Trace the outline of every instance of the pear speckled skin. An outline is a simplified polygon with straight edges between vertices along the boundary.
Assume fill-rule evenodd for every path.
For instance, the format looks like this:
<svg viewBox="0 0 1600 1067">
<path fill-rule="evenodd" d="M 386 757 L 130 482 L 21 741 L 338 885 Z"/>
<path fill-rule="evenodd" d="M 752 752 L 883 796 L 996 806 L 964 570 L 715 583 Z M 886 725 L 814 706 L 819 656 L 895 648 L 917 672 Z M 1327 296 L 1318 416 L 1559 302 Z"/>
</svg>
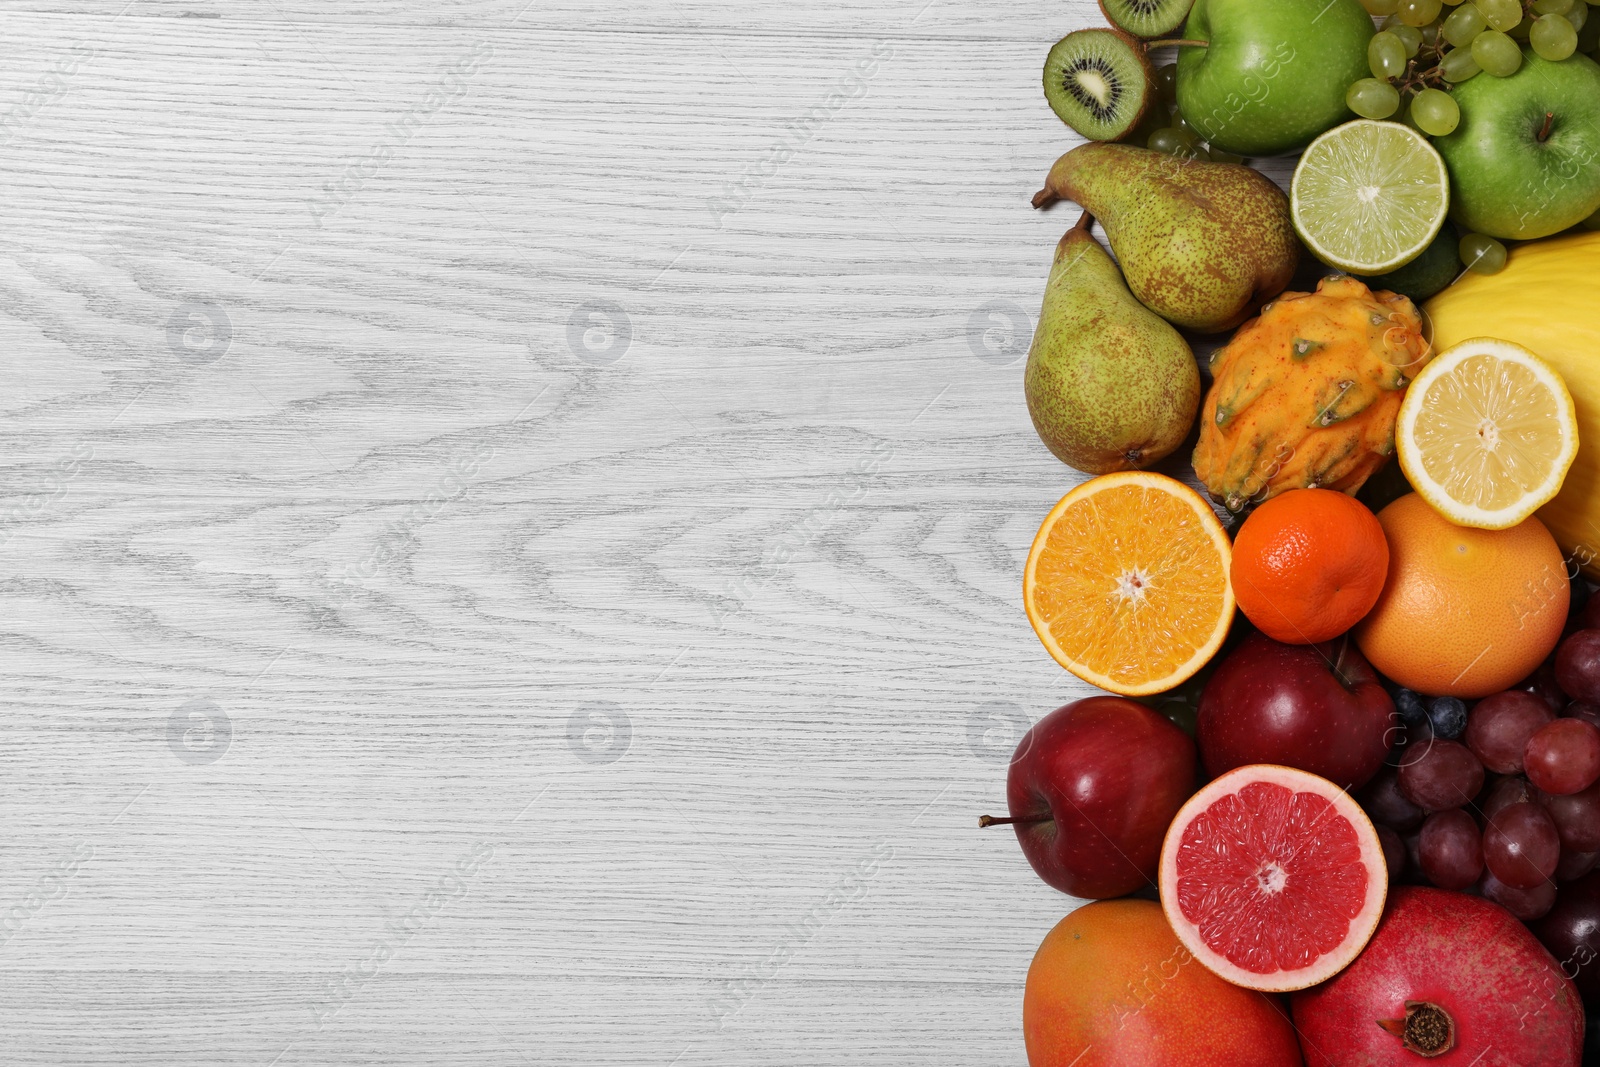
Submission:
<svg viewBox="0 0 1600 1067">
<path fill-rule="evenodd" d="M 1298 264 L 1301 247 L 1292 227 L 1287 196 L 1265 176 L 1244 166 L 1181 159 L 1167 154 L 1123 144 L 1087 143 L 1067 152 L 1052 167 L 1044 189 L 1033 197 L 1037 208 L 1061 198 L 1079 203 L 1101 223 L 1131 290 L 1143 304 L 1174 324 L 1205 334 L 1232 329 L 1288 285 Z"/>
<path fill-rule="evenodd" d="M 1039 436 L 1058 458 L 1079 470 L 1094 475 L 1146 467 L 1175 451 L 1183 442 L 1196 416 L 1200 395 L 1199 371 L 1190 348 L 1174 328 L 1140 304 L 1128 289 L 1114 262 L 1090 234 L 1088 214 L 1059 242 L 1025 370 L 1025 392 L 1029 411 Z"/>
</svg>

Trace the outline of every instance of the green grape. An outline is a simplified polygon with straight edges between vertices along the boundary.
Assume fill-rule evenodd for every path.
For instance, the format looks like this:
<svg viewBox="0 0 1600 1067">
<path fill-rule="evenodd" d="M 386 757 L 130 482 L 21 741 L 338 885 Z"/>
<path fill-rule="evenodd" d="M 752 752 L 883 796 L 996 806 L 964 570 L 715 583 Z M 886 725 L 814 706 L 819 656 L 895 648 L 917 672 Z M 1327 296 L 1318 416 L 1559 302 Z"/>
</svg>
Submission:
<svg viewBox="0 0 1600 1067">
<path fill-rule="evenodd" d="M 1526 41 L 1529 39 L 1531 28 L 1535 20 L 1532 18 L 1524 18 L 1514 27 L 1506 32 L 1508 36 L 1518 41 Z"/>
<path fill-rule="evenodd" d="M 1572 55 L 1577 48 L 1577 32 L 1569 21 L 1561 14 L 1543 14 L 1534 24 L 1530 33 L 1530 40 L 1534 51 L 1542 58 L 1551 61 L 1561 61 Z"/>
<path fill-rule="evenodd" d="M 1370 16 L 1381 17 L 1394 14 L 1398 8 L 1399 0 L 1359 0 Z"/>
<path fill-rule="evenodd" d="M 1457 103 L 1448 93 L 1438 89 L 1428 88 L 1419 93 L 1412 102 L 1411 112 L 1417 126 L 1428 136 L 1444 136 L 1454 131 L 1459 123 L 1460 113 Z"/>
<path fill-rule="evenodd" d="M 1155 78 L 1161 99 L 1169 103 L 1175 101 L 1176 83 L 1176 64 L 1166 64 L 1155 68 Z"/>
<path fill-rule="evenodd" d="M 1522 20 L 1523 12 L 1521 4 L 1516 0 L 1474 0 L 1491 29 L 1503 32 L 1515 26 Z"/>
<path fill-rule="evenodd" d="M 1401 21 L 1407 25 L 1420 28 L 1434 21 L 1439 16 L 1442 6 L 1442 0 L 1401 0 L 1396 13 Z"/>
<path fill-rule="evenodd" d="M 1423 47 L 1433 48 L 1437 46 L 1440 38 L 1441 25 L 1437 20 L 1420 28 L 1422 35 Z"/>
<path fill-rule="evenodd" d="M 1536 0 L 1532 5 L 1532 11 L 1538 15 L 1552 14 L 1564 15 L 1573 7 L 1573 0 Z"/>
<path fill-rule="evenodd" d="M 1473 42 L 1470 50 L 1472 58 L 1484 72 L 1496 77 L 1509 77 L 1519 69 L 1522 59 L 1521 51 L 1515 42 L 1503 32 L 1488 30 L 1478 36 Z"/>
<path fill-rule="evenodd" d="M 1573 6 L 1564 16 L 1573 26 L 1576 31 L 1581 31 L 1588 20 L 1589 9 L 1588 4 L 1582 0 L 1575 0 Z"/>
<path fill-rule="evenodd" d="M 1174 112 L 1171 122 L 1171 127 L 1178 130 L 1191 132 L 1195 132 L 1193 125 L 1178 112 Z"/>
<path fill-rule="evenodd" d="M 1156 151 L 1174 155 L 1187 155 L 1197 148 L 1199 141 L 1198 137 L 1191 131 L 1168 127 L 1156 130 L 1148 138 L 1147 147 Z"/>
<path fill-rule="evenodd" d="M 1368 77 L 1354 82 L 1347 91 L 1346 102 L 1349 109 L 1364 118 L 1381 120 L 1391 117 L 1399 109 L 1400 99 L 1398 90 L 1387 81 Z"/>
<path fill-rule="evenodd" d="M 1422 35 L 1419 29 L 1398 22 L 1392 19 L 1385 21 L 1384 29 L 1400 39 L 1404 44 L 1408 58 L 1413 57 L 1417 54 L 1422 42 Z"/>
<path fill-rule="evenodd" d="M 1506 251 L 1504 244 L 1495 239 L 1478 233 L 1468 233 L 1461 238 L 1458 245 L 1458 253 L 1462 262 L 1468 269 L 1481 274 L 1495 274 L 1505 267 Z"/>
<path fill-rule="evenodd" d="M 1213 157 L 1204 146 L 1198 146 L 1191 149 L 1187 149 L 1178 153 L 1185 158 L 1205 162 L 1209 162 L 1214 161 Z"/>
<path fill-rule="evenodd" d="M 1443 24 L 1442 33 L 1446 41 L 1456 48 L 1465 48 L 1470 46 L 1472 40 L 1487 27 L 1486 21 L 1475 5 L 1465 3 L 1450 14 Z"/>
<path fill-rule="evenodd" d="M 1369 41 L 1367 51 L 1369 66 L 1374 78 L 1386 79 L 1402 75 L 1406 68 L 1408 60 L 1405 44 L 1396 34 L 1386 31 L 1375 34 Z"/>
<path fill-rule="evenodd" d="M 1579 52 L 1592 53 L 1600 43 L 1600 18 L 1586 18 L 1583 26 L 1579 28 Z M 1567 17 L 1571 18 L 1571 12 Z"/>
<path fill-rule="evenodd" d="M 1480 73 L 1481 69 L 1473 59 L 1470 48 L 1457 48 L 1447 53 L 1439 63 L 1441 73 L 1445 80 L 1453 84 L 1463 82 Z"/>
</svg>

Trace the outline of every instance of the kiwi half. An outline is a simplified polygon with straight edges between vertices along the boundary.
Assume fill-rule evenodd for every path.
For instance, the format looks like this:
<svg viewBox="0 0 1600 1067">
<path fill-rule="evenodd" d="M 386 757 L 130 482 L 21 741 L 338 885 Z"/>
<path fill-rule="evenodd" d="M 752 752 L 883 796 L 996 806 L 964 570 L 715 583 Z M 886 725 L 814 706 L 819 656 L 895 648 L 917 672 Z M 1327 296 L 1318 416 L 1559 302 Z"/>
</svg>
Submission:
<svg viewBox="0 0 1600 1067">
<path fill-rule="evenodd" d="M 1087 139 L 1099 141 L 1117 140 L 1135 128 L 1156 96 L 1153 69 L 1141 43 L 1120 30 L 1095 28 L 1074 31 L 1053 45 L 1044 64 L 1043 85 L 1046 99 L 1058 117 Z"/>
<path fill-rule="evenodd" d="M 1118 27 L 1137 37 L 1148 38 L 1164 36 L 1178 29 L 1186 19 L 1195 0 L 1099 0 L 1100 6 L 1108 20 Z"/>
</svg>

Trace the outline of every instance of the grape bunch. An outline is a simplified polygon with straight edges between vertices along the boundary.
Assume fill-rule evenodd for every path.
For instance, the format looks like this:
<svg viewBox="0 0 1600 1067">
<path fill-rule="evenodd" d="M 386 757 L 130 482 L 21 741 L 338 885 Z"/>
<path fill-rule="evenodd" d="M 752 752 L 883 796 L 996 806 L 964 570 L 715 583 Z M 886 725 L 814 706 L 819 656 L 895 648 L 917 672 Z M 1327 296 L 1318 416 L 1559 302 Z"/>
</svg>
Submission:
<svg viewBox="0 0 1600 1067">
<path fill-rule="evenodd" d="M 1593 52 L 1600 41 L 1600 20 L 1590 25 L 1588 0 L 1360 0 L 1371 14 L 1385 18 L 1367 47 L 1371 76 L 1351 84 L 1346 102 L 1359 116 L 1382 120 L 1397 116 L 1428 136 L 1444 136 L 1454 131 L 1461 115 L 1447 88 L 1482 73 L 1508 78 L 1522 66 L 1521 42 L 1526 42 L 1541 58 L 1558 63 L 1580 51 Z"/>
<path fill-rule="evenodd" d="M 1360 794 L 1361 803 L 1378 828 L 1390 861 L 1391 878 L 1405 877 L 1446 889 L 1475 892 L 1497 902 L 1525 922 L 1541 918 L 1556 905 L 1560 888 L 1600 868 L 1600 599 L 1575 598 L 1568 634 L 1550 661 L 1517 688 L 1487 696 L 1471 706 L 1454 697 L 1427 698 L 1403 688 L 1394 694 L 1405 737 L 1388 765 Z"/>
</svg>

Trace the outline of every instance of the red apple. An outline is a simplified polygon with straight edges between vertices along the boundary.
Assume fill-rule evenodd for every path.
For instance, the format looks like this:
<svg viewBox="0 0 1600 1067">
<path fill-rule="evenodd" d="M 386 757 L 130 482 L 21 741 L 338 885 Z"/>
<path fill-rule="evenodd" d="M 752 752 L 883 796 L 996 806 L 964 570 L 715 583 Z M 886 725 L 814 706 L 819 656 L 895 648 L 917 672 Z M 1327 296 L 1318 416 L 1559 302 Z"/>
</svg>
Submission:
<svg viewBox="0 0 1600 1067">
<path fill-rule="evenodd" d="M 1285 645 L 1254 632 L 1219 665 L 1200 696 L 1197 737 L 1205 769 L 1214 777 L 1241 765 L 1261 763 L 1279 764 L 1315 773 L 1353 790 L 1365 784 L 1382 766 L 1394 739 L 1389 731 L 1399 723 L 1392 702 L 1372 668 L 1351 643 L 1344 640 L 1315 645 Z"/>
<path fill-rule="evenodd" d="M 1094 899 L 1119 897 L 1153 881 L 1167 826 L 1196 786 L 1196 754 L 1193 740 L 1169 720 L 1142 704 L 1120 697 L 1100 696 L 1083 699 L 1048 714 L 1022 737 L 1010 766 L 1006 785 L 1010 819 L 981 818 L 980 825 L 1012 823 L 1025 856 L 1044 881 L 1071 896 Z"/>
</svg>

